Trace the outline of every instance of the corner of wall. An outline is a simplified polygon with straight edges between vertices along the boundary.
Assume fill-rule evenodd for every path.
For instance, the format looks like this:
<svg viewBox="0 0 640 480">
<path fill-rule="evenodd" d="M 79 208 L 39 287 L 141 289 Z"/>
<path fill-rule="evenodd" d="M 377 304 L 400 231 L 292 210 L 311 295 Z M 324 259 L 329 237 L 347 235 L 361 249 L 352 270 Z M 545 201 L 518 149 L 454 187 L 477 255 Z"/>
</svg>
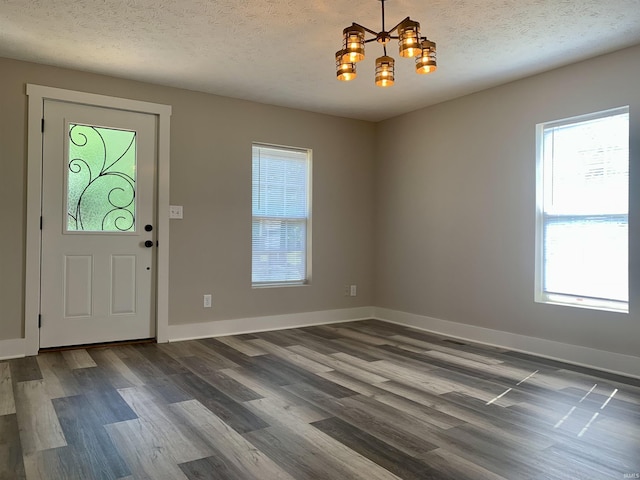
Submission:
<svg viewBox="0 0 640 480">
<path fill-rule="evenodd" d="M 548 340 L 479 327 L 410 313 L 375 307 L 373 318 L 459 339 L 534 355 L 545 358 L 634 378 L 640 378 L 640 357 L 626 355 Z"/>
</svg>

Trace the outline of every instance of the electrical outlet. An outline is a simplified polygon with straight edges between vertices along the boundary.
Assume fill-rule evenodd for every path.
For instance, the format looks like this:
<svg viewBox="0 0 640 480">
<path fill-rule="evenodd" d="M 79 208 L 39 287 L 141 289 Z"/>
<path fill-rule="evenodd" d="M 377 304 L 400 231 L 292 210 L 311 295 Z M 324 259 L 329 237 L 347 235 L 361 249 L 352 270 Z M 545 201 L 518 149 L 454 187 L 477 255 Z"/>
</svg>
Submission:
<svg viewBox="0 0 640 480">
<path fill-rule="evenodd" d="M 344 285 L 344 291 L 343 289 L 344 295 L 345 296 L 350 296 L 350 285 Z"/>
<path fill-rule="evenodd" d="M 212 306 L 212 295 L 210 294 L 205 294 L 204 297 L 204 302 L 203 304 L 204 308 L 211 308 Z"/>
<path fill-rule="evenodd" d="M 355 297 L 357 294 L 357 285 L 353 284 L 355 285 L 350 285 L 350 293 L 349 291 L 350 296 Z"/>
</svg>

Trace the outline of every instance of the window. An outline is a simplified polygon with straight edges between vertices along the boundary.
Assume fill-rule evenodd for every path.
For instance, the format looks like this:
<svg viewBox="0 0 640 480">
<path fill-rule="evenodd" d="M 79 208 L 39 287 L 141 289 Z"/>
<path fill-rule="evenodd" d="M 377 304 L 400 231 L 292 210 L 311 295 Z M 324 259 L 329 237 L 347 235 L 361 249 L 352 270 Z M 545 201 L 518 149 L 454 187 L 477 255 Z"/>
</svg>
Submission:
<svg viewBox="0 0 640 480">
<path fill-rule="evenodd" d="M 623 312 L 628 312 L 628 257 L 629 113 L 628 106 L 594 114 L 538 125 L 537 188 L 536 301 Z"/>
<path fill-rule="evenodd" d="M 303 284 L 309 281 L 310 247 L 310 186 L 311 150 L 253 144 L 252 155 L 252 285 L 257 286 Z"/>
</svg>

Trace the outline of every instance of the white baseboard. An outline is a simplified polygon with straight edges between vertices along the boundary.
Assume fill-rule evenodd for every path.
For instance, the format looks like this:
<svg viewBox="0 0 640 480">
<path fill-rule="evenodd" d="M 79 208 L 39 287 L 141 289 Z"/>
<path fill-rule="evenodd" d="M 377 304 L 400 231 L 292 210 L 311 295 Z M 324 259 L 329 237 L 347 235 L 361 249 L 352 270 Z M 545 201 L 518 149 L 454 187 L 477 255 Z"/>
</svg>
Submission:
<svg viewBox="0 0 640 480">
<path fill-rule="evenodd" d="M 360 307 L 348 309 L 331 310 L 235 319 L 180 325 L 169 325 L 169 342 L 212 337 L 296 328 L 369 319 L 373 318 L 463 340 L 506 349 L 538 356 L 571 364 L 640 379 L 640 357 L 611 352 L 491 329 L 378 307 Z M 24 339 L 0 340 L 0 360 L 25 357 L 26 347 Z"/>
<path fill-rule="evenodd" d="M 194 339 L 277 330 L 353 321 L 373 318 L 373 307 L 361 307 L 357 308 L 321 311 L 269 316 L 233 319 L 189 324 L 179 325 L 169 325 L 169 341 L 171 342 Z"/>
<path fill-rule="evenodd" d="M 375 319 L 412 327 L 430 332 L 468 341 L 534 355 L 571 364 L 635 378 L 640 378 L 640 357 L 621 354 L 533 337 L 443 320 L 425 316 L 375 307 L 374 312 Z"/>
<path fill-rule="evenodd" d="M 9 340 L 0 340 L 0 360 L 4 360 L 23 357 L 25 356 L 25 339 L 11 339 Z"/>
</svg>

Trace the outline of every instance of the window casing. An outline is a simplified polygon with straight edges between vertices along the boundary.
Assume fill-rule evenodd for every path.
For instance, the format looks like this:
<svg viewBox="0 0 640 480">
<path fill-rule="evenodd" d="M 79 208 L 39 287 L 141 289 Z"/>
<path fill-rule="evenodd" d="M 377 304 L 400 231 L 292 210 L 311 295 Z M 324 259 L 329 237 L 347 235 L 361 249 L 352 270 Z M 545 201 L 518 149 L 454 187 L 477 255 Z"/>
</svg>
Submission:
<svg viewBox="0 0 640 480">
<path fill-rule="evenodd" d="M 537 126 L 537 204 L 536 227 L 536 284 L 535 301 L 543 303 L 557 304 L 628 313 L 628 222 L 629 184 L 629 108 L 623 107 L 606 111 L 558 121 L 544 123 Z"/>
<path fill-rule="evenodd" d="M 253 287 L 272 286 L 301 285 L 310 283 L 311 233 L 311 150 L 254 143 L 252 147 L 252 283 Z"/>
</svg>

